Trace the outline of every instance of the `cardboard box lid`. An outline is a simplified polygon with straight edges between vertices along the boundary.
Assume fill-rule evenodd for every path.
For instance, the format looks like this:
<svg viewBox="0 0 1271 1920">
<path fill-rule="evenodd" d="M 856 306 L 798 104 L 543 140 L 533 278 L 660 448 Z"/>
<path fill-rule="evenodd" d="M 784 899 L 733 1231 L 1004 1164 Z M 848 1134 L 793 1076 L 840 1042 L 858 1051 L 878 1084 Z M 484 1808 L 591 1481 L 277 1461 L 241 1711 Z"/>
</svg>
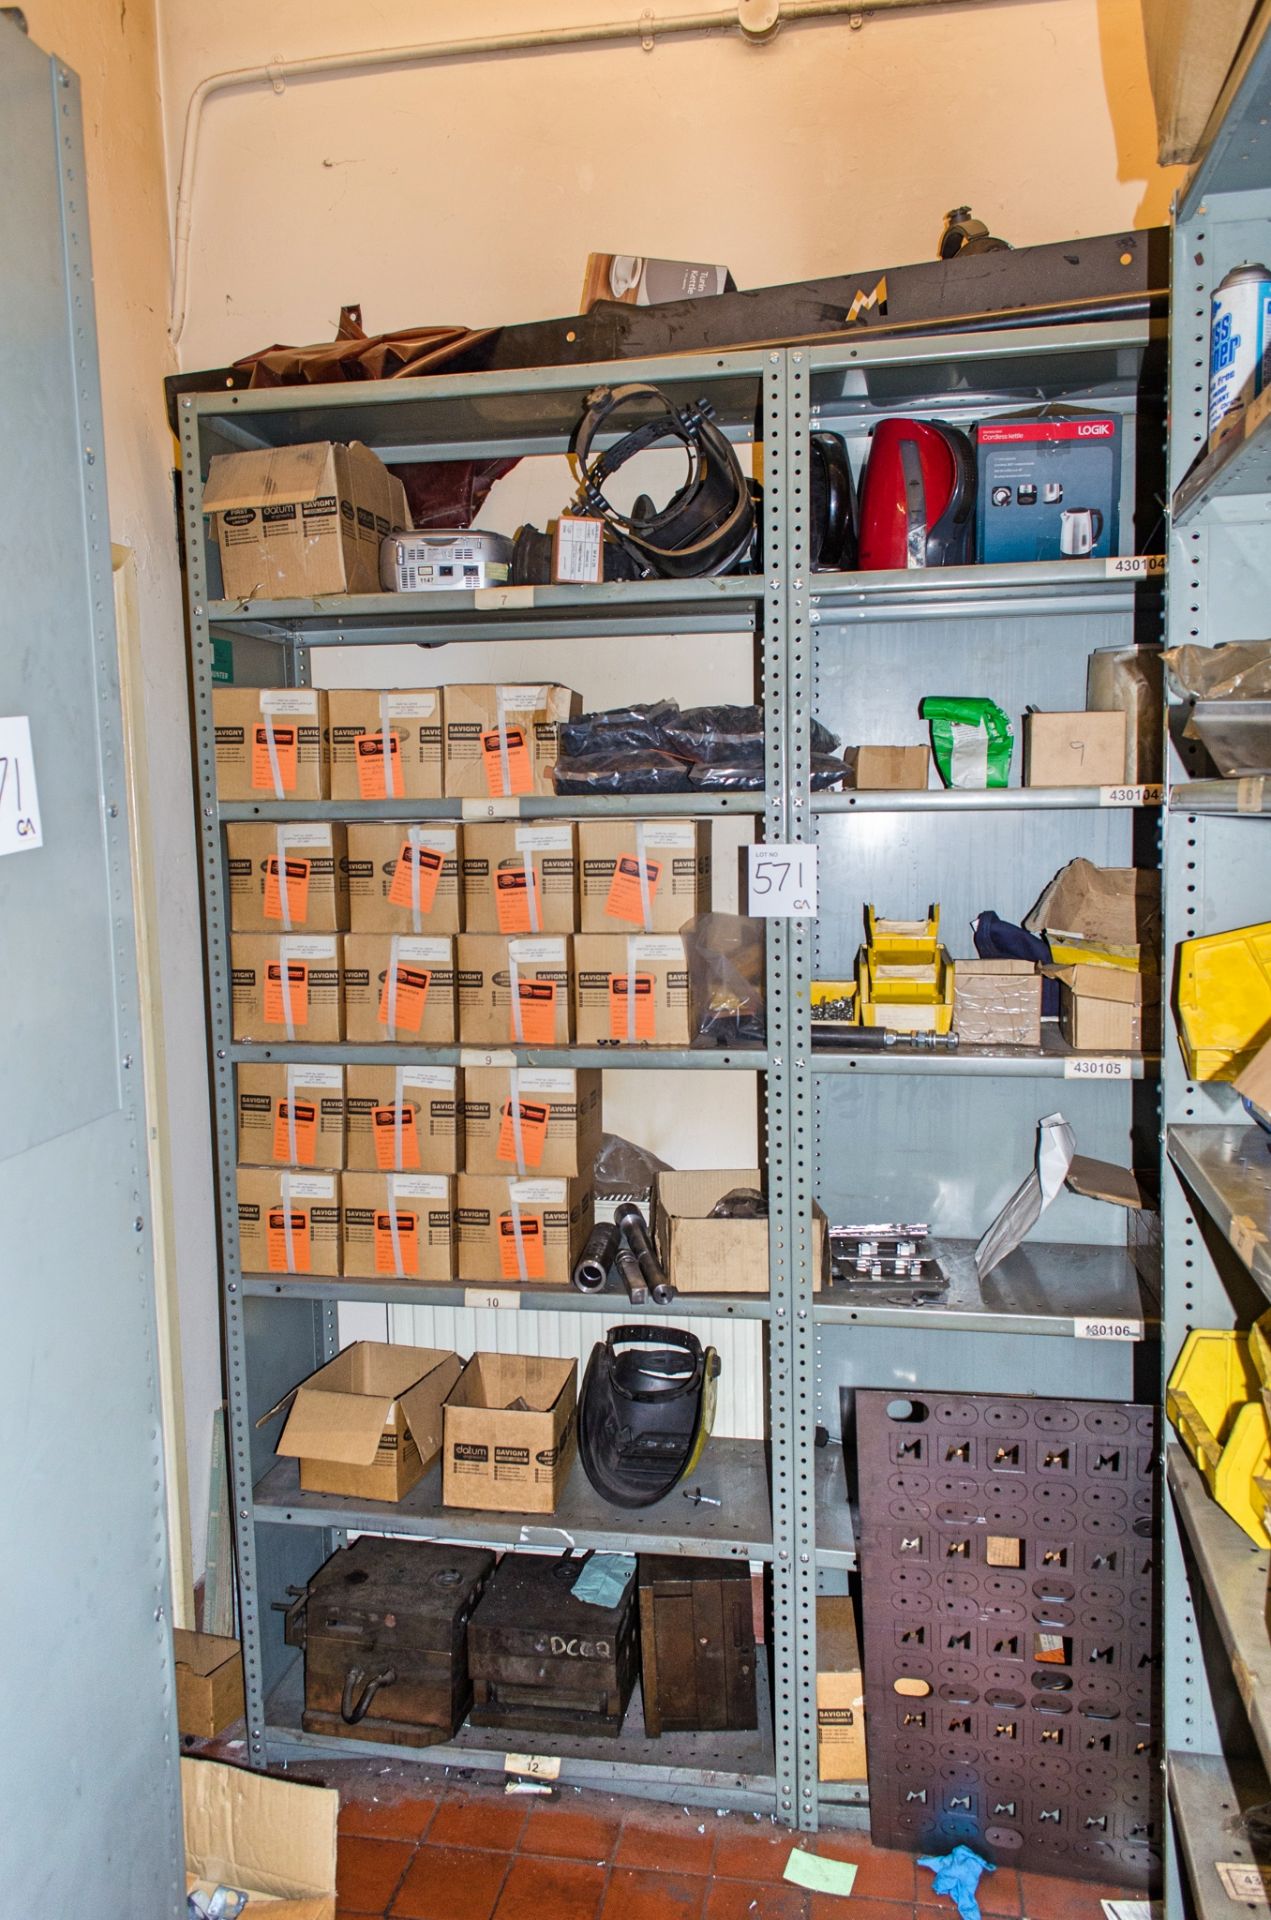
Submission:
<svg viewBox="0 0 1271 1920">
<path fill-rule="evenodd" d="M 329 441 L 213 456 L 202 500 L 203 512 L 222 512 L 229 509 L 310 502 L 334 489 L 334 448 Z"/>
<path fill-rule="evenodd" d="M 1023 924 L 1035 934 L 1052 933 L 1120 945 L 1154 944 L 1160 932 L 1160 873 L 1153 869 L 1102 868 L 1081 857 L 1068 863 L 1047 886 Z"/>
<path fill-rule="evenodd" d="M 187 1872 L 196 1879 L 301 1904 L 284 1909 L 288 1920 L 308 1920 L 334 1910 L 339 1792 L 207 1760 L 182 1757 L 181 1770 Z"/>
<path fill-rule="evenodd" d="M 173 1629 L 174 1662 L 176 1666 L 186 1668 L 193 1674 L 201 1678 L 207 1678 L 240 1654 L 240 1642 L 234 1638 L 189 1630 Z"/>
<path fill-rule="evenodd" d="M 463 1368 L 458 1356 L 449 1351 L 356 1342 L 294 1390 L 290 1414 L 275 1451 L 282 1456 L 320 1460 L 351 1466 L 368 1466 L 374 1461 L 383 1431 L 398 1406 L 423 1455 L 437 1444 L 426 1417 L 429 1409 L 454 1386 Z M 258 1425 L 285 1406 L 285 1397 Z"/>
<path fill-rule="evenodd" d="M 707 1218 L 716 1203 L 736 1187 L 763 1189 L 765 1184 L 758 1168 L 668 1171 L 659 1174 L 657 1185 L 659 1203 L 666 1214 L 673 1218 Z M 766 1220 L 757 1223 L 722 1221 L 718 1225 L 757 1224 L 766 1229 Z"/>
<path fill-rule="evenodd" d="M 448 1408 L 462 1407 L 505 1412 L 513 1399 L 524 1398 L 531 1412 L 549 1413 L 576 1380 L 578 1360 L 531 1355 L 478 1352 L 471 1357 L 448 1398 Z"/>
<path fill-rule="evenodd" d="M 955 965 L 955 983 L 966 978 L 990 978 L 996 976 L 1038 976 L 1038 967 L 1035 962 L 1021 959 L 956 959 Z"/>
<path fill-rule="evenodd" d="M 1137 1006 L 1143 1002 L 1145 983 L 1150 997 L 1155 1000 L 1159 991 L 1158 977 L 1154 975 L 1146 976 L 1129 969 L 1094 964 L 1066 966 L 1048 966 L 1040 969 L 1045 976 L 1056 979 L 1077 997 Z"/>
</svg>

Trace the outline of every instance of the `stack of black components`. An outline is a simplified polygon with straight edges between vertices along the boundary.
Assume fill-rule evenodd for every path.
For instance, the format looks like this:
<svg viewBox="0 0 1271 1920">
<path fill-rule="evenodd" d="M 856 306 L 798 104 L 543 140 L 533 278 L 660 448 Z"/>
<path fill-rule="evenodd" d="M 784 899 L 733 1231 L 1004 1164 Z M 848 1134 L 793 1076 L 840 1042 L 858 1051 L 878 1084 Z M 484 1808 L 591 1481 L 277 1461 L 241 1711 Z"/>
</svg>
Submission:
<svg viewBox="0 0 1271 1920">
<path fill-rule="evenodd" d="M 557 794 L 572 796 L 742 791 L 763 789 L 765 760 L 764 714 L 761 706 L 708 706 L 681 710 L 676 701 L 655 701 L 585 715 L 560 727 L 560 754 L 554 775 Z M 815 719 L 811 722 L 812 790 L 834 790 L 842 785 L 846 767 L 834 753 L 840 741 Z"/>
</svg>

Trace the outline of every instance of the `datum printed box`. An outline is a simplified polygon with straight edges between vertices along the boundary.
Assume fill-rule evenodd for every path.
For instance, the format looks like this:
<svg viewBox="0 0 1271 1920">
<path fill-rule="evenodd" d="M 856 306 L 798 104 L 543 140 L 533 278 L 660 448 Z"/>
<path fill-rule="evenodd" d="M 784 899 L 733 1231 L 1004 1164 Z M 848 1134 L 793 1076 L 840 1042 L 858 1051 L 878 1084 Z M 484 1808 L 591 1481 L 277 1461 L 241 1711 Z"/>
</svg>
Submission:
<svg viewBox="0 0 1271 1920">
<path fill-rule="evenodd" d="M 218 797 L 224 801 L 291 799 L 307 801 L 327 798 L 329 780 L 327 694 L 317 689 L 269 689 L 217 687 L 212 691 Z"/>
<path fill-rule="evenodd" d="M 307 1274 L 332 1278 L 340 1274 L 341 1240 L 341 1174 L 240 1166 L 237 1171 L 237 1203 L 241 1270 L 245 1272 Z"/>
<path fill-rule="evenodd" d="M 460 1280 L 502 1284 L 543 1283 L 567 1286 L 594 1223 L 594 1203 L 590 1173 L 577 1179 L 533 1177 L 524 1179 L 488 1178 L 464 1173 L 458 1177 L 456 1196 L 456 1229 L 458 1272 Z"/>
<path fill-rule="evenodd" d="M 298 1458 L 301 1490 L 397 1502 L 416 1484 L 441 1450 L 444 1401 L 461 1376 L 463 1364 L 453 1352 L 357 1341 L 312 1375 L 258 1422 L 258 1426 L 291 1401 L 291 1410 L 276 1450 L 280 1456 Z"/>
<path fill-rule="evenodd" d="M 479 798 L 533 795 L 549 796 L 554 793 L 553 773 L 559 750 L 559 724 L 582 712 L 581 696 L 566 687 L 541 684 L 457 685 L 445 689 L 445 789 L 447 796 Z"/>
<path fill-rule="evenodd" d="M 203 494 L 203 510 L 212 515 L 226 599 L 279 598 L 379 591 L 379 545 L 390 532 L 411 527 L 404 487 L 375 453 L 360 443 L 311 442 L 216 456 L 211 460 Z"/>
<path fill-rule="evenodd" d="M 435 689 L 328 689 L 327 696 L 331 770 L 331 797 L 343 800 L 394 798 L 424 799 L 441 798 L 443 791 L 443 692 Z M 387 769 L 384 755 L 386 735 L 389 755 Z"/>
<path fill-rule="evenodd" d="M 415 1171 L 456 1174 L 464 1165 L 463 1073 L 455 1068 L 384 1065 L 350 1066 L 346 1069 L 346 1166 L 357 1171 Z"/>
<path fill-rule="evenodd" d="M 464 1108 L 467 1173 L 478 1175 L 536 1174 L 568 1177 L 589 1174 L 602 1140 L 602 1076 L 598 1070 L 481 1068 L 466 1070 Z"/>
<path fill-rule="evenodd" d="M 578 823 L 581 902 L 579 925 L 585 933 L 605 933 L 640 930 L 671 934 L 709 905 L 711 879 L 710 824 L 705 822 L 673 821 L 590 820 Z M 641 864 L 644 869 L 649 896 L 649 915 L 645 922 L 640 881 Z"/>
<path fill-rule="evenodd" d="M 445 1174 L 346 1172 L 343 1177 L 343 1275 L 356 1278 L 400 1278 L 449 1283 L 454 1273 L 454 1177 Z"/>
<path fill-rule="evenodd" d="M 304 1042 L 326 1045 L 343 1039 L 342 935 L 294 934 L 235 934 L 231 936 L 231 968 L 233 1035 L 234 1041 Z"/>
<path fill-rule="evenodd" d="M 236 1069 L 239 1162 L 250 1164 L 338 1170 L 345 1164 L 345 1068 L 311 1063 L 286 1064 L 243 1062 Z"/>
<path fill-rule="evenodd" d="M 577 1361 L 528 1355 L 476 1353 L 466 1365 L 444 1406 L 443 1504 L 449 1507 L 541 1513 L 554 1511 L 576 1457 Z"/>
<path fill-rule="evenodd" d="M 390 1044 L 451 1045 L 457 1040 L 454 946 L 453 939 L 401 934 L 350 934 L 345 937 L 344 969 L 345 1039 L 355 1044 Z"/>
<path fill-rule="evenodd" d="M 683 942 L 679 936 L 657 935 L 584 934 L 574 937 L 577 1045 L 651 1045 L 682 1047 L 690 1044 L 689 981 Z"/>
<path fill-rule="evenodd" d="M 240 822 L 227 825 L 228 865 L 231 926 L 234 931 L 253 932 L 305 931 L 332 932 L 347 929 L 349 916 L 345 827 L 336 824 Z"/>
<path fill-rule="evenodd" d="M 573 1030 L 573 988 L 572 940 L 568 935 L 507 939 L 495 935 L 464 935 L 456 941 L 460 1040 L 465 1045 L 488 1047 L 569 1045 Z"/>
<path fill-rule="evenodd" d="M 572 933 L 577 925 L 577 889 L 578 867 L 575 826 L 571 823 L 532 824 L 499 821 L 467 823 L 463 832 L 464 924 L 468 932 L 509 935 Z"/>
<path fill-rule="evenodd" d="M 356 932 L 450 934 L 458 932 L 462 924 L 462 832 L 454 826 L 351 822 L 348 828 L 348 875 L 351 931 Z"/>
</svg>

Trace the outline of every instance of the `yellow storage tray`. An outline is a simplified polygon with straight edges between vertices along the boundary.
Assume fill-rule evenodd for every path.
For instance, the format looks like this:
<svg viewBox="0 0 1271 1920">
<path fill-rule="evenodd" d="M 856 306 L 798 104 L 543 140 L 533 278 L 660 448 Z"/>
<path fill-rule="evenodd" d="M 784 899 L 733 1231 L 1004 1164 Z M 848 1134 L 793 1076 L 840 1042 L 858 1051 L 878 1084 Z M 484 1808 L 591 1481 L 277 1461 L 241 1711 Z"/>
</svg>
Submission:
<svg viewBox="0 0 1271 1920">
<path fill-rule="evenodd" d="M 810 1004 L 814 1014 L 814 1024 L 824 1030 L 859 1025 L 858 1008 L 856 1004 L 858 989 L 855 979 L 842 980 L 813 980 L 810 986 Z M 815 1019 L 815 1009 L 836 1003 L 846 1003 L 845 1009 L 831 1018 Z"/>
<path fill-rule="evenodd" d="M 1248 1335 L 1232 1331 L 1197 1329 L 1187 1337 L 1166 1389 L 1166 1413 L 1218 1503 L 1260 1548 L 1271 1548 L 1271 1537 L 1254 1507 L 1254 1477 L 1271 1473 L 1271 1431 Z"/>
<path fill-rule="evenodd" d="M 1270 921 L 1180 943 L 1177 1011 L 1182 1048 L 1189 1073 L 1194 1079 L 1232 1081 L 1242 1072 L 1271 1034 L 1271 925 Z"/>
<path fill-rule="evenodd" d="M 863 950 L 865 965 L 865 984 L 861 990 L 875 1003 L 938 1004 L 944 1000 L 947 980 L 953 969 L 947 951 L 940 947 L 930 959 L 898 955 L 867 948 Z"/>
<path fill-rule="evenodd" d="M 1100 940 L 1046 931 L 1053 964 L 1057 966 L 1088 965 L 1101 965 L 1134 972 L 1144 971 L 1143 954 L 1139 945 L 1119 945 Z"/>
<path fill-rule="evenodd" d="M 910 921 L 882 918 L 871 903 L 866 905 L 866 945 L 880 954 L 909 955 L 919 959 L 934 959 L 939 946 L 940 909 L 938 904 L 931 907 L 925 920 Z"/>
<path fill-rule="evenodd" d="M 858 998 L 857 1002 L 859 1025 L 884 1027 L 899 1032 L 932 1032 L 943 1035 L 952 1029 L 955 973 L 954 965 L 941 950 L 941 975 L 938 998 L 919 1000 L 911 993 L 903 998 L 876 998 L 872 989 L 869 961 L 869 949 L 861 948 L 857 963 Z"/>
</svg>

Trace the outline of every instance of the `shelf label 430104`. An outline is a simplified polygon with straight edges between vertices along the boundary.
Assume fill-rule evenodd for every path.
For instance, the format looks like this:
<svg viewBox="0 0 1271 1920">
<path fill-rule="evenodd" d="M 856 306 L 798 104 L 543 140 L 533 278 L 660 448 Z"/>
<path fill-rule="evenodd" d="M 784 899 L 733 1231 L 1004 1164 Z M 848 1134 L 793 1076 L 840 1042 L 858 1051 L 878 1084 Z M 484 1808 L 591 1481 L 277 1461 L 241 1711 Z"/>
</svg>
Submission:
<svg viewBox="0 0 1271 1920">
<path fill-rule="evenodd" d="M 817 847 L 813 844 L 784 844 L 767 843 L 751 845 L 748 850 L 748 893 L 750 914 L 762 917 L 815 917 L 817 913 Z"/>
<path fill-rule="evenodd" d="M 1105 576 L 1109 578 L 1140 578 L 1154 576 L 1163 576 L 1166 570 L 1166 556 L 1162 554 L 1135 556 L 1114 556 L 1105 560 Z"/>
</svg>

